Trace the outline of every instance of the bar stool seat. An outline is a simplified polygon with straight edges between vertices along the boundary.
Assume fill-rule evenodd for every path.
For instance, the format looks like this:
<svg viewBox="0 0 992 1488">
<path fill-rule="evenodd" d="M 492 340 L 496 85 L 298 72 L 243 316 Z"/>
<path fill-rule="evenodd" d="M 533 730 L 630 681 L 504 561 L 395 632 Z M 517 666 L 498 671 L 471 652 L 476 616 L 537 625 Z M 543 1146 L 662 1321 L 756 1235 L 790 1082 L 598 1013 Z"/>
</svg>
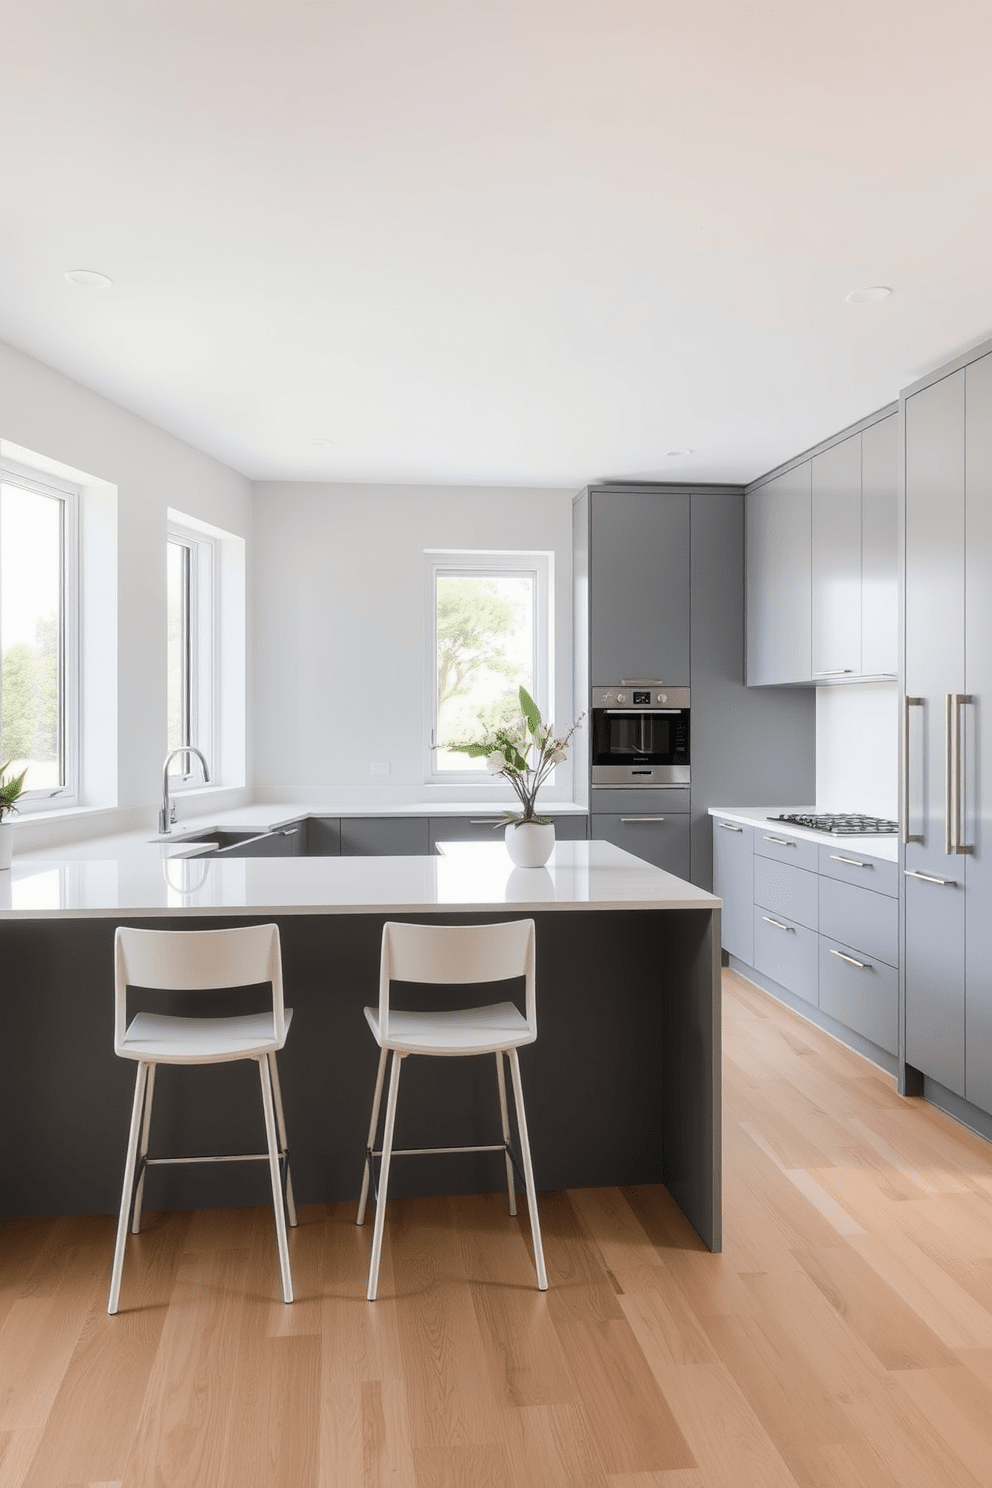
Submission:
<svg viewBox="0 0 992 1488">
<path fill-rule="evenodd" d="M 471 926 L 418 925 L 387 921 L 382 933 L 379 1006 L 363 1009 L 380 1051 L 357 1222 L 363 1224 L 376 1159 L 381 1159 L 367 1297 L 376 1300 L 390 1165 L 393 1157 L 462 1152 L 503 1152 L 505 1161 L 510 1214 L 516 1215 L 514 1176 L 517 1157 L 511 1142 L 503 1059 L 510 1063 L 524 1186 L 526 1190 L 538 1289 L 548 1287 L 517 1049 L 537 1039 L 535 929 L 534 920 L 520 920 L 493 925 Z M 502 1136 L 501 1143 L 438 1148 L 394 1149 L 393 1140 L 400 1072 L 403 1059 L 410 1056 L 455 1057 L 495 1054 Z M 487 984 L 523 977 L 525 984 L 525 1014 L 511 1002 L 465 1007 L 443 1012 L 402 1010 L 391 1007 L 391 982 L 434 984 Z M 375 1149 L 386 1067 L 392 1060 L 381 1149 Z"/>
<path fill-rule="evenodd" d="M 294 1301 L 286 1225 L 296 1225 L 284 1116 L 275 1055 L 284 1046 L 293 1011 L 284 1007 L 279 932 L 275 923 L 214 931 L 164 931 L 118 927 L 115 939 L 115 1054 L 138 1063 L 108 1307 L 110 1315 L 118 1311 L 127 1232 L 139 1233 L 146 1168 L 151 1166 L 226 1161 L 266 1161 L 269 1167 L 284 1302 Z M 147 1157 L 157 1065 L 200 1065 L 222 1063 L 251 1058 L 259 1067 L 267 1152 L 203 1157 Z M 204 992 L 251 987 L 269 982 L 272 1000 L 270 1011 L 226 1016 L 184 1016 L 139 1010 L 127 1020 L 128 988 L 184 993 L 193 1007 Z"/>
</svg>

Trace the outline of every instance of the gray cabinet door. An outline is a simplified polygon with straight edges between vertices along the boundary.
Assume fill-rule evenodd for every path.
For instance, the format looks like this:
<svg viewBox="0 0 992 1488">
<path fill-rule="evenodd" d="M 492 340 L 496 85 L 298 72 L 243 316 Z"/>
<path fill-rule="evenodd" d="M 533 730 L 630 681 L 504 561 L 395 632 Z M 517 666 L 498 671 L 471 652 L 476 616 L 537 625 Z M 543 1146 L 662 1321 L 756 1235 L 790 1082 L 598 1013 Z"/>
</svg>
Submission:
<svg viewBox="0 0 992 1488">
<path fill-rule="evenodd" d="M 429 818 L 429 851 L 434 854 L 438 841 L 466 841 L 503 842 L 504 829 L 498 825 L 506 813 L 495 811 L 491 814 L 468 817 L 446 816 Z"/>
<path fill-rule="evenodd" d="M 690 814 L 657 815 L 645 812 L 620 815 L 594 815 L 589 818 L 591 839 L 609 841 L 633 855 L 682 879 L 688 879 L 690 871 Z"/>
<path fill-rule="evenodd" d="M 308 841 L 307 850 L 309 856 L 338 856 L 340 851 L 340 818 L 310 817 L 308 825 Z"/>
<path fill-rule="evenodd" d="M 814 456 L 811 463 L 812 513 L 812 674 L 814 679 L 861 674 L 861 553 L 862 531 L 861 489 L 861 434 L 857 434 Z"/>
<path fill-rule="evenodd" d="M 713 891 L 723 902 L 721 922 L 723 948 L 747 965 L 753 965 L 753 827 L 713 817 Z"/>
<path fill-rule="evenodd" d="M 749 686 L 811 681 L 811 461 L 807 461 L 748 494 L 746 501 L 745 550 L 746 622 L 746 679 Z"/>
<path fill-rule="evenodd" d="M 988 355 L 966 367 L 966 689 L 974 701 L 962 710 L 965 727 L 966 761 L 963 824 L 964 841 L 973 845 L 973 855 L 958 860 L 966 865 L 966 1097 L 983 1110 L 992 1113 L 992 355 Z"/>
<path fill-rule="evenodd" d="M 428 819 L 424 817 L 342 817 L 340 823 L 340 852 L 342 856 L 426 856 L 429 851 Z"/>
<path fill-rule="evenodd" d="M 659 491 L 619 492 L 593 492 L 591 499 L 590 599 L 591 616 L 591 685 L 606 686 L 628 678 L 650 678 L 674 686 L 690 685 L 690 496 Z"/>
<path fill-rule="evenodd" d="M 861 431 L 862 468 L 862 669 L 865 675 L 898 674 L 898 511 L 899 483 L 898 416 L 894 414 Z"/>
<path fill-rule="evenodd" d="M 905 404 L 906 476 L 905 545 L 905 659 L 907 696 L 923 699 L 921 708 L 912 707 L 909 740 L 910 831 L 922 840 L 908 843 L 905 850 L 905 961 L 906 1057 L 909 1063 L 963 1096 L 965 1086 L 965 967 L 964 946 L 965 858 L 945 854 L 945 798 L 949 763 L 945 748 L 945 696 L 964 690 L 964 525 L 965 373 L 962 369 L 908 397 Z"/>
</svg>

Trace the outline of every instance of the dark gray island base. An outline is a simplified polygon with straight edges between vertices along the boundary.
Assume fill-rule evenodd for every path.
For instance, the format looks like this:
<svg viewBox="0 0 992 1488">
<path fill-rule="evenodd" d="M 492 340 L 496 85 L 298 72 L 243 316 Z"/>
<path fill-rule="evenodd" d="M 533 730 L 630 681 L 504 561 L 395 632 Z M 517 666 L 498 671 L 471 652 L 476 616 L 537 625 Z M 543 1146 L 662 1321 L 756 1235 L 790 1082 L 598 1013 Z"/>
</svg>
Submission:
<svg viewBox="0 0 992 1488">
<path fill-rule="evenodd" d="M 287 1004 L 296 1012 L 280 1065 L 297 1202 L 357 1199 L 377 1054 L 361 1008 L 377 996 L 380 936 L 385 919 L 470 924 L 531 915 L 537 923 L 539 1040 L 520 1052 L 538 1189 L 659 1183 L 666 1187 L 711 1250 L 721 1248 L 719 906 L 709 896 L 697 908 L 536 908 L 513 904 L 498 912 L 365 912 L 125 916 L 4 919 L 1 924 L 9 1059 L 0 1097 L 5 1138 L 1 1200 L 4 1217 L 113 1212 L 118 1203 L 135 1069 L 112 1054 L 112 945 L 117 923 L 207 929 L 275 919 L 281 931 Z M 159 1068 L 150 1154 L 262 1151 L 264 1144 L 254 1067 L 244 1062 L 206 1069 Z M 415 1147 L 498 1140 L 494 1061 L 413 1059 L 406 1064 L 396 1143 Z M 145 1205 L 148 1210 L 269 1203 L 267 1171 L 262 1163 L 151 1169 Z M 500 1156 L 475 1154 L 395 1162 L 390 1192 L 399 1195 L 499 1191 L 506 1181 Z"/>
</svg>

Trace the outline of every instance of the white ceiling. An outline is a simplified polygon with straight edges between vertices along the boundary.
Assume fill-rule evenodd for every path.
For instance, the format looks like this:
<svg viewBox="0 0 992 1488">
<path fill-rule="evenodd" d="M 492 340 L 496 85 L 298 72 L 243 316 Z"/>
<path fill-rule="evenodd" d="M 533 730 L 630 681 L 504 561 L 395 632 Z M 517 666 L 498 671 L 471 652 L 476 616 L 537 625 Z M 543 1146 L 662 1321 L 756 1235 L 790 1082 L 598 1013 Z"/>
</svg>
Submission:
<svg viewBox="0 0 992 1488">
<path fill-rule="evenodd" d="M 989 106 L 992 6 L 981 0 L 225 0 L 0 0 L 0 336 L 255 478 L 570 486 L 608 477 L 746 481 L 894 398 L 909 381 L 992 332 L 992 129 Z M 97 269 L 114 279 L 110 290 L 74 289 L 62 276 L 74 268 Z M 847 291 L 880 283 L 895 291 L 882 304 L 849 305 Z"/>
</svg>

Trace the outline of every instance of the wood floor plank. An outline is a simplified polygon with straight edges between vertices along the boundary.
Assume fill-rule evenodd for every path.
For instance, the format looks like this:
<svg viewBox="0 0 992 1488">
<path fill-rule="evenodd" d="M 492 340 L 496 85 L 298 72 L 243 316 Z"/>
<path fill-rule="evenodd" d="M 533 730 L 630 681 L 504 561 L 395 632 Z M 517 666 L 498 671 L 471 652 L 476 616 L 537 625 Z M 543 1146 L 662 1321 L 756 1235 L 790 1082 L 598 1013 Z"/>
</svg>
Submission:
<svg viewBox="0 0 992 1488">
<path fill-rule="evenodd" d="M 795 1488 L 796 1480 L 779 1450 L 723 1363 L 677 1367 L 668 1366 L 656 1371 L 665 1396 L 697 1462 L 707 1488 Z"/>
<path fill-rule="evenodd" d="M 606 1488 L 607 1478 L 592 1425 L 582 1408 L 573 1404 L 549 1404 L 509 1409 L 502 1414 L 503 1437 L 514 1488 Z"/>
</svg>

